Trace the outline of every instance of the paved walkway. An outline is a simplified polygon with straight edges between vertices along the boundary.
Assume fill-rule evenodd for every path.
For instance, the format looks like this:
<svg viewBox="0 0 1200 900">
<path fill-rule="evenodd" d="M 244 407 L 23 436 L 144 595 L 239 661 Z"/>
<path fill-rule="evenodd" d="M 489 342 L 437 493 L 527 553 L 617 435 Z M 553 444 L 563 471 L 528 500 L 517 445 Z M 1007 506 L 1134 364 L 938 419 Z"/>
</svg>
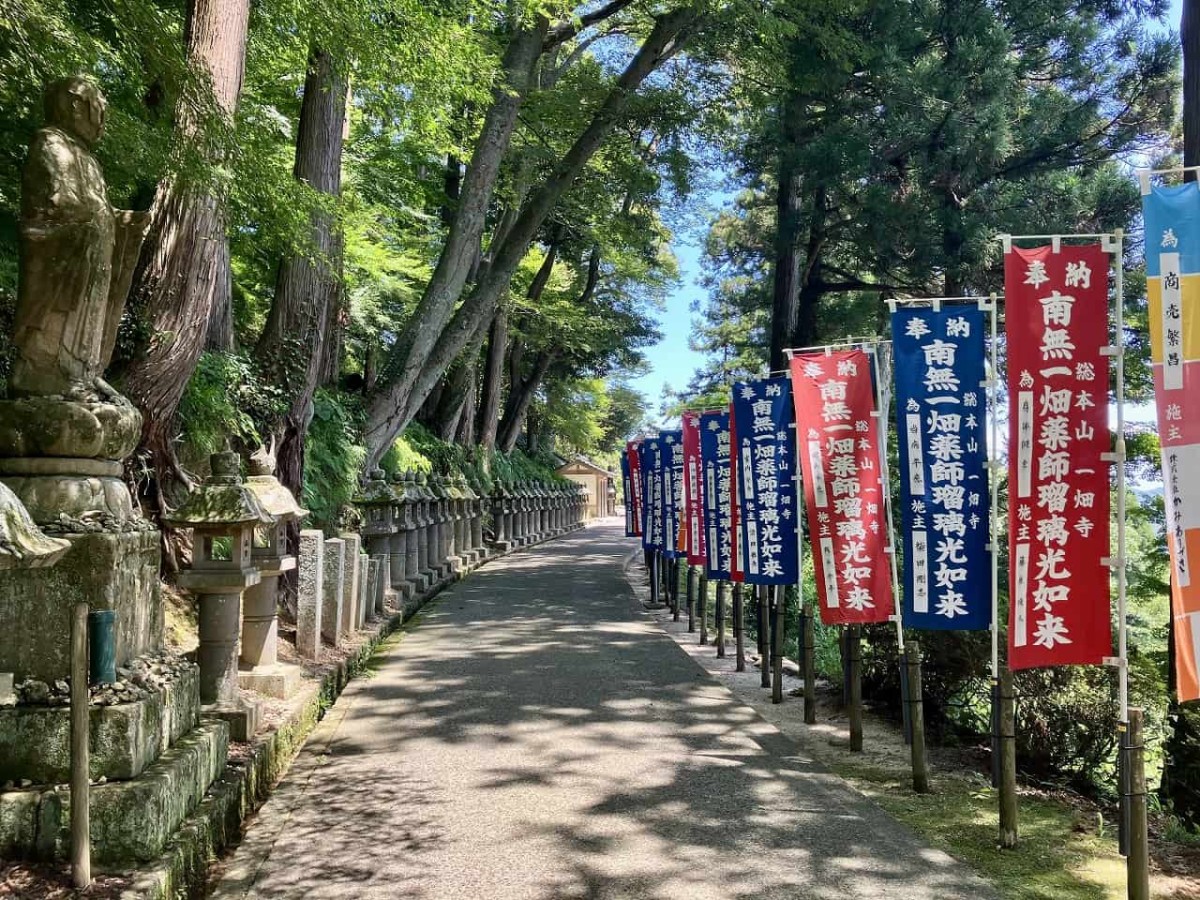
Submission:
<svg viewBox="0 0 1200 900">
<path fill-rule="evenodd" d="M 579 898 L 678 898 L 684 900 L 771 898 L 988 898 L 992 892 L 945 855 L 933 850 L 837 779 L 798 754 L 795 746 L 708 676 L 641 611 L 621 573 L 633 545 L 617 526 L 605 524 L 489 565 L 437 599 L 416 628 L 391 649 L 372 676 L 353 682 L 315 733 L 296 765 L 254 822 L 216 890 L 220 898 L 406 898 L 472 900 Z"/>
</svg>

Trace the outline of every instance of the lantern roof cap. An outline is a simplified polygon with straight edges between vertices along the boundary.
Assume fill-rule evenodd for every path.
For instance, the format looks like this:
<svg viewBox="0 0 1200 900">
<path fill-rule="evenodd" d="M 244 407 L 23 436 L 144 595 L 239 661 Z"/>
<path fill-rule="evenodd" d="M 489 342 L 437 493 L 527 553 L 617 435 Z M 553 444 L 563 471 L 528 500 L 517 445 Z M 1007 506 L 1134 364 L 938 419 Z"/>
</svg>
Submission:
<svg viewBox="0 0 1200 900">
<path fill-rule="evenodd" d="M 240 474 L 240 459 L 235 452 L 228 451 L 211 455 L 212 474 L 192 490 L 183 503 L 162 520 L 170 526 L 186 528 L 243 525 L 274 524 L 276 516 L 267 511 L 254 493 L 243 481 Z"/>
</svg>

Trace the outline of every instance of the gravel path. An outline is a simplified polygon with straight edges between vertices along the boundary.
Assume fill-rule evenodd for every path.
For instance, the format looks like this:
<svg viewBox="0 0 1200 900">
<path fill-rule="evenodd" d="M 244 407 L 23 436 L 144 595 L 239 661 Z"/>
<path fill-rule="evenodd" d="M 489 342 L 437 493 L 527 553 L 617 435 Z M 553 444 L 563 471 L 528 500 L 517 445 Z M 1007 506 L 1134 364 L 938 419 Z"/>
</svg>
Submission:
<svg viewBox="0 0 1200 900">
<path fill-rule="evenodd" d="M 641 610 L 621 572 L 633 544 L 612 520 L 556 542 L 492 563 L 440 597 L 411 631 L 383 657 L 374 674 L 351 684 L 317 731 L 226 867 L 213 896 L 221 898 L 407 898 L 471 900 L 578 898 L 675 898 L 686 900 L 770 898 L 990 898 L 992 891 L 946 854 L 931 849 L 859 794 L 801 754 L 796 746 L 702 670 Z"/>
</svg>

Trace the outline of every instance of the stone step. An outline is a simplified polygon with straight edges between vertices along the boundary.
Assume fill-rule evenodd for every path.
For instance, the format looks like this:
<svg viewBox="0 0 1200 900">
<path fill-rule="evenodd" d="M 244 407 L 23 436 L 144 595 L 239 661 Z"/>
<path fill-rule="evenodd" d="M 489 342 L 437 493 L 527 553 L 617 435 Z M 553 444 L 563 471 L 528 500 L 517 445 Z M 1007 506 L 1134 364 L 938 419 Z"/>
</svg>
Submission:
<svg viewBox="0 0 1200 900">
<path fill-rule="evenodd" d="M 190 667 L 149 697 L 137 701 L 90 709 L 90 747 L 89 770 L 92 779 L 125 780 L 137 777 L 162 753 L 196 725 L 199 717 L 198 668 Z M 36 784 L 56 784 L 69 782 L 70 764 L 70 707 L 27 707 L 0 708 L 0 782 L 29 780 Z"/>
<path fill-rule="evenodd" d="M 228 752 L 228 727 L 224 722 L 207 721 L 183 737 L 135 779 L 93 786 L 91 793 L 91 827 L 94 859 L 97 863 L 118 865 L 151 860 L 159 856 L 182 822 L 194 810 L 226 764 Z M 0 792 L 0 858 L 65 859 L 70 847 L 70 795 L 65 789 Z"/>
</svg>

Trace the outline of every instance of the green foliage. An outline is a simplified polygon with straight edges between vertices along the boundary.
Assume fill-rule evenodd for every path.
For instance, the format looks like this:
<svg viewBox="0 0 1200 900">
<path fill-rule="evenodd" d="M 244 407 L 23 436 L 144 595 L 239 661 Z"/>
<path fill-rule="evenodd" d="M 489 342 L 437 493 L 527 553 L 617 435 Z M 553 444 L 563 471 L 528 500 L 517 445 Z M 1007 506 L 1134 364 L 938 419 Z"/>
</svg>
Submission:
<svg viewBox="0 0 1200 900">
<path fill-rule="evenodd" d="M 304 474 L 304 506 L 310 510 L 312 526 L 335 530 L 349 516 L 350 504 L 357 490 L 366 454 L 361 438 L 363 412 L 359 398 L 322 388 L 316 393 L 313 419 L 307 434 Z"/>
<path fill-rule="evenodd" d="M 196 370 L 189 382 L 181 403 L 179 414 L 182 427 L 182 459 L 185 464 L 192 463 L 192 468 L 202 468 L 207 464 L 208 456 L 225 448 L 228 441 L 235 449 L 254 448 L 263 442 L 254 423 L 278 405 L 278 392 L 271 386 L 258 380 L 256 368 L 245 354 L 209 352 L 202 355 Z"/>
</svg>

